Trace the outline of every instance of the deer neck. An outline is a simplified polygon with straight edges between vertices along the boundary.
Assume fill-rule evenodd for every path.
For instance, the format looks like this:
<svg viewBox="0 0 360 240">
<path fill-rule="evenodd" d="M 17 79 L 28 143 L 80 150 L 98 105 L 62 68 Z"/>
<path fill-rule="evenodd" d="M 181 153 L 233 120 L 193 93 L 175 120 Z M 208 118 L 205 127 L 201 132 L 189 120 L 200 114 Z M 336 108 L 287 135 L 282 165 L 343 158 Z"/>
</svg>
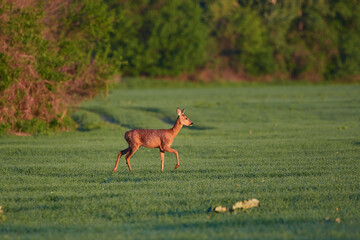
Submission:
<svg viewBox="0 0 360 240">
<path fill-rule="evenodd" d="M 183 125 L 181 124 L 179 119 L 178 117 L 172 129 L 174 136 L 174 137 L 177 136 Z"/>
</svg>

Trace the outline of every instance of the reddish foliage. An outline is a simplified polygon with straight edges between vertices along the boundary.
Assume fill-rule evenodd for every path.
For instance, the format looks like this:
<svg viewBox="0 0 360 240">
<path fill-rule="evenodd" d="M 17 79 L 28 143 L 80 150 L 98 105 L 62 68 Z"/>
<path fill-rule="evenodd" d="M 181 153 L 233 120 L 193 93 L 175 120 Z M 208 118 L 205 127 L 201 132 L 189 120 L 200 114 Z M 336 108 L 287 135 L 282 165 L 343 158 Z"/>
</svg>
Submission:
<svg viewBox="0 0 360 240">
<path fill-rule="evenodd" d="M 8 87 L 0 93 L 0 124 L 9 124 L 14 134 L 18 131 L 16 124 L 21 120 L 28 120 L 37 119 L 48 123 L 54 119 L 56 119 L 61 122 L 67 113 L 67 109 L 71 104 L 75 104 L 87 97 L 92 97 L 108 83 L 102 79 L 101 80 L 99 75 L 103 69 L 97 65 L 96 61 L 92 60 L 87 66 L 79 68 L 74 62 L 72 65 L 64 65 L 58 70 L 67 76 L 65 80 L 59 82 L 46 80 L 37 71 L 36 66 L 36 57 L 31 51 L 27 51 L 22 43 L 14 43 L 9 37 L 10 36 L 0 36 L 0 51 L 4 52 L 9 58 L 9 68 L 13 70 L 19 69 L 18 74 Z M 45 26 L 42 30 L 42 36 L 49 41 L 49 50 L 53 52 L 57 52 L 56 45 L 51 43 L 57 40 L 60 33 L 58 27 L 58 23 L 64 13 L 69 5 L 73 0 L 57 0 L 53 1 L 45 1 L 44 8 L 45 15 L 43 19 Z M 35 0 L 17 0 L 9 2 L 15 7 L 24 8 L 33 7 L 41 1 Z M 7 21 L 9 16 L 4 13 L 0 15 L 0 21 Z"/>
</svg>

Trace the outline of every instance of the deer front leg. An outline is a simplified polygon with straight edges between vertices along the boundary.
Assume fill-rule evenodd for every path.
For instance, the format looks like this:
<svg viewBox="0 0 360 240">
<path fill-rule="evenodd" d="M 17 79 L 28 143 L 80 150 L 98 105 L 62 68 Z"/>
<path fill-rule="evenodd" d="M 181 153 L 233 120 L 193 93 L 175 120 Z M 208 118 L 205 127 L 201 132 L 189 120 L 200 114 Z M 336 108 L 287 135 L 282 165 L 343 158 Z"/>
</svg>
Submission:
<svg viewBox="0 0 360 240">
<path fill-rule="evenodd" d="M 176 156 L 177 164 L 174 169 L 174 170 L 176 169 L 180 166 L 178 152 L 175 150 L 169 147 L 165 147 L 164 150 L 168 152 L 174 153 Z"/>
<path fill-rule="evenodd" d="M 160 150 L 160 154 L 161 164 L 161 171 L 165 170 L 164 169 L 164 151 L 162 150 Z"/>
</svg>

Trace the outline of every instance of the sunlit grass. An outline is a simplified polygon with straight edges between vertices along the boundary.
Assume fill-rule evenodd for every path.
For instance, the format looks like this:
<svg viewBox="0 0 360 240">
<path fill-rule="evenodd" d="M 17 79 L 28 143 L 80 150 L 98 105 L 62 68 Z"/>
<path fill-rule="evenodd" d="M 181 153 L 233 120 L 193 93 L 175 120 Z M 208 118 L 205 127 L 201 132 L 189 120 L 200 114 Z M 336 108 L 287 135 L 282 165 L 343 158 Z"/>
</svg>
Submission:
<svg viewBox="0 0 360 240">
<path fill-rule="evenodd" d="M 83 104 L 78 115 L 83 127 L 80 131 L 59 134 L 55 136 L 0 137 L 0 205 L 7 219 L 0 223 L 0 238 L 9 239 L 23 238 L 120 239 L 142 238 L 163 239 L 193 239 L 214 238 L 231 239 L 248 238 L 277 239 L 281 238 L 318 239 L 360 239 L 360 176 L 359 150 L 360 146 L 360 104 L 359 86 L 276 86 L 163 89 L 115 89 L 106 100 L 101 99 Z M 173 148 L 178 150 L 180 155 L 180 168 L 174 171 L 175 155 L 165 153 L 165 171 L 161 172 L 159 149 L 141 148 L 131 159 L 133 171 L 129 172 L 123 158 L 116 173 L 111 172 L 116 160 L 117 152 L 127 146 L 122 134 L 130 128 L 171 128 L 170 122 L 176 119 L 176 107 L 184 108 L 187 115 L 195 124 L 192 128 L 184 127 L 174 141 Z M 237 201 L 258 198 L 262 206 L 237 213 L 216 214 L 210 210 L 219 205 L 230 207 Z"/>
</svg>

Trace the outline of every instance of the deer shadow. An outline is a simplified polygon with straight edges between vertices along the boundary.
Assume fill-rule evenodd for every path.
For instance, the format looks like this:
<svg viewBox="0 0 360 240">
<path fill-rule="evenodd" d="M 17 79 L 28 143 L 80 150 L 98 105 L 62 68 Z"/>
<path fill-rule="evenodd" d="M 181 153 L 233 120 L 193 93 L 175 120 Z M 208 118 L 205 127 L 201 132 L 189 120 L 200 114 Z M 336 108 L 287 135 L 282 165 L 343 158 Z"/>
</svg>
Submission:
<svg viewBox="0 0 360 240">
<path fill-rule="evenodd" d="M 130 123 L 121 123 L 116 117 L 112 115 L 113 114 L 105 109 L 107 108 L 102 108 L 98 106 L 93 106 L 95 107 L 82 107 L 79 109 L 83 110 L 96 114 L 104 121 L 109 123 L 118 125 L 122 127 L 130 129 L 135 129 L 139 127 L 135 125 Z M 140 111 L 145 112 L 152 115 L 157 117 L 160 121 L 169 125 L 169 127 L 174 125 L 176 120 L 176 117 L 168 114 L 168 112 L 163 110 L 163 109 L 155 107 L 125 107 L 122 109 L 126 109 Z M 213 127 L 211 127 L 203 125 L 198 125 L 195 123 L 193 127 L 187 128 L 191 131 L 200 131 L 216 129 Z"/>
<path fill-rule="evenodd" d="M 168 115 L 168 112 L 163 110 L 159 108 L 153 107 L 127 107 L 127 109 L 137 110 L 147 112 L 151 114 L 153 114 L 157 116 L 159 120 L 163 122 L 172 126 L 175 124 L 176 118 L 171 115 Z M 205 125 L 200 126 L 195 124 L 189 128 L 187 129 L 197 131 L 210 130 L 215 129 L 214 127 L 204 126 Z"/>
</svg>

